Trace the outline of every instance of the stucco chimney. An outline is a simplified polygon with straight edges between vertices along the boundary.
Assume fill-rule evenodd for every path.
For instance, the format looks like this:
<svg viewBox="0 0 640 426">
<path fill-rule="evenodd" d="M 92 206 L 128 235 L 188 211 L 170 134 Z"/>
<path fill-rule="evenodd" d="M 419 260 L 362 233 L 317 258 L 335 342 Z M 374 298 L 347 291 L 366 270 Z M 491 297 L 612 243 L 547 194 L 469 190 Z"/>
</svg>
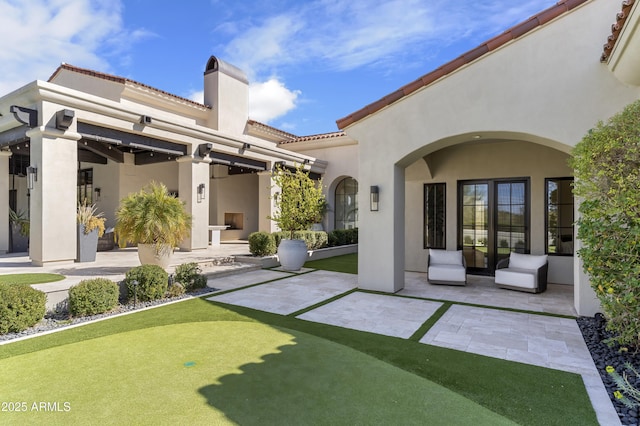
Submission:
<svg viewBox="0 0 640 426">
<path fill-rule="evenodd" d="M 229 134 L 243 134 L 248 118 L 249 86 L 247 76 L 242 70 L 215 57 L 211 56 L 207 63 L 204 75 L 204 103 L 212 107 L 208 123 L 210 127 Z"/>
</svg>

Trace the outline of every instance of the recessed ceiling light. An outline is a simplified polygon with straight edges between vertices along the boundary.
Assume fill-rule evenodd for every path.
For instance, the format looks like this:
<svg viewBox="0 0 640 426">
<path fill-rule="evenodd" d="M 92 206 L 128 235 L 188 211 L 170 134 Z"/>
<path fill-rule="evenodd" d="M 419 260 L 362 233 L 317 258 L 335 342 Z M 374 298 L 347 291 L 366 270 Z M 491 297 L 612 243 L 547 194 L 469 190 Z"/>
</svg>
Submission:
<svg viewBox="0 0 640 426">
<path fill-rule="evenodd" d="M 481 137 L 481 135 L 473 135 L 472 138 L 475 139 L 480 139 Z"/>
</svg>

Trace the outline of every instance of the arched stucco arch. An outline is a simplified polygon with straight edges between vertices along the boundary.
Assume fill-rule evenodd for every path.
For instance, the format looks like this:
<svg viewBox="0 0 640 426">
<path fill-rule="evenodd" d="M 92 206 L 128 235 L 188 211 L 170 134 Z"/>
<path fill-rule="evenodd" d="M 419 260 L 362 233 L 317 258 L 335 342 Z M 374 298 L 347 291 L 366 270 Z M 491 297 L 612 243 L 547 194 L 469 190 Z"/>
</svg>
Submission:
<svg viewBox="0 0 640 426">
<path fill-rule="evenodd" d="M 486 131 L 468 132 L 460 134 L 455 134 L 431 141 L 426 141 L 420 146 L 414 147 L 408 152 L 398 152 L 397 156 L 396 164 L 405 168 L 421 158 L 423 158 L 434 152 L 456 145 L 472 143 L 483 143 L 497 141 L 508 141 L 513 142 L 517 141 L 528 142 L 554 149 L 564 153 L 569 154 L 573 147 L 572 145 L 533 134 L 506 130 L 504 131 Z"/>
</svg>

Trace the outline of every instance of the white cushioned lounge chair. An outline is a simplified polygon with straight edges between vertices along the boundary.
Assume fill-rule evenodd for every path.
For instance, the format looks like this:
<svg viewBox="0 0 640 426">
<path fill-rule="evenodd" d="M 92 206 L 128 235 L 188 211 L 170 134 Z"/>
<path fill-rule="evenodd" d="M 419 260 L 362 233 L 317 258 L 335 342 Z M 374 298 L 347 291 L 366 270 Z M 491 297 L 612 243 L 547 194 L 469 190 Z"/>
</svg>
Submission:
<svg viewBox="0 0 640 426">
<path fill-rule="evenodd" d="M 509 258 L 502 259 L 497 263 L 495 274 L 495 283 L 501 288 L 531 292 L 532 293 L 540 293 L 545 291 L 547 287 L 548 260 L 547 255 L 534 255 L 517 253 L 511 252 Z"/>
<path fill-rule="evenodd" d="M 461 250 L 453 251 L 434 249 L 429 249 L 428 262 L 428 281 L 432 284 L 459 285 L 466 286 L 466 262 Z"/>
</svg>

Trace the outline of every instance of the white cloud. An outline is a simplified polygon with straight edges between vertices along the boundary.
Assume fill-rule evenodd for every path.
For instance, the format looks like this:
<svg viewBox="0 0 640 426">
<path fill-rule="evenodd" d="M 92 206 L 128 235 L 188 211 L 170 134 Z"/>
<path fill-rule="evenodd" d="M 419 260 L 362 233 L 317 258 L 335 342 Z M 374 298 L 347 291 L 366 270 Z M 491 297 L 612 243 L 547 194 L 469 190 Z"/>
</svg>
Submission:
<svg viewBox="0 0 640 426">
<path fill-rule="evenodd" d="M 264 82 L 256 83 L 250 85 L 250 89 L 249 116 L 255 120 L 266 123 L 285 114 L 295 108 L 298 97 L 301 93 L 300 91 L 287 89 L 283 83 L 274 78 L 271 78 Z"/>
<path fill-rule="evenodd" d="M 263 82 L 251 83 L 249 87 L 249 116 L 253 119 L 264 123 L 268 123 L 273 120 L 284 115 L 294 109 L 297 105 L 298 98 L 301 93 L 300 91 L 287 89 L 283 83 L 276 78 L 273 77 Z M 193 90 L 186 98 L 200 103 L 204 103 L 204 91 L 199 91 Z"/>
<path fill-rule="evenodd" d="M 373 2 L 369 0 L 318 0 L 313 2 L 306 2 L 279 14 L 267 16 L 256 24 L 244 28 L 236 29 L 235 36 L 225 49 L 226 57 L 250 75 L 269 75 L 286 65 L 320 66 L 325 69 L 346 71 L 365 66 L 377 66 L 392 67 L 422 60 L 429 49 L 439 49 L 469 36 L 483 40 L 532 15 L 553 4 L 556 0 L 545 0 L 542 5 L 540 0 L 523 0 L 514 3 L 510 0 L 460 1 L 459 7 L 452 8 L 449 0 L 394 0 L 382 2 Z"/>
<path fill-rule="evenodd" d="M 121 3 L 117 0 L 16 0 L 0 0 L 0 74 L 3 78 L 0 82 L 0 93 L 5 93 L 36 79 L 46 79 L 60 63 L 64 62 L 108 72 L 110 67 L 106 58 L 117 53 L 119 57 L 136 41 L 150 34 L 141 29 L 128 33 L 123 29 L 121 15 Z"/>
<path fill-rule="evenodd" d="M 204 91 L 200 90 L 201 91 L 193 91 L 185 97 L 195 102 L 202 103 L 204 103 Z"/>
</svg>

